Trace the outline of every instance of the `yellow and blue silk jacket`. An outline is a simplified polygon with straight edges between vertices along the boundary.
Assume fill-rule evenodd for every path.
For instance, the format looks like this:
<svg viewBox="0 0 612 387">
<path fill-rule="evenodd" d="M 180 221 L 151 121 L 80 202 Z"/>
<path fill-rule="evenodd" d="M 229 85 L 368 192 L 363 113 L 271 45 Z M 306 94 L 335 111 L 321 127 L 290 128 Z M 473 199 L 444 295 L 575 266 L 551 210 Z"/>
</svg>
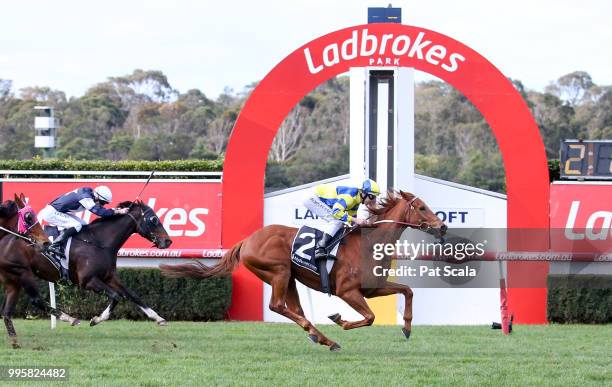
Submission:
<svg viewBox="0 0 612 387">
<path fill-rule="evenodd" d="M 344 222 L 351 222 L 356 215 L 359 206 L 361 202 L 361 198 L 359 194 L 359 189 L 354 187 L 340 186 L 336 186 L 329 184 L 320 184 L 315 189 L 316 194 L 320 200 L 333 210 L 332 216 L 337 219 Z"/>
</svg>

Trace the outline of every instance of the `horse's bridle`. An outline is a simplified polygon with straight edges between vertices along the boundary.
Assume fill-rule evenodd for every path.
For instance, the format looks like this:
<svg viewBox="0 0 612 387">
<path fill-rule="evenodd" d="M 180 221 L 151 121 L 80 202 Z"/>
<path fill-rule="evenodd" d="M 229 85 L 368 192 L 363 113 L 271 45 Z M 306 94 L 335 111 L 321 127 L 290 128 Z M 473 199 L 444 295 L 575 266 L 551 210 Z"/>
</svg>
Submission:
<svg viewBox="0 0 612 387">
<path fill-rule="evenodd" d="M 152 232 L 147 219 L 147 215 L 149 212 L 152 217 L 156 217 L 156 215 L 152 209 L 148 208 L 143 211 L 142 207 L 139 207 L 140 211 L 140 214 L 142 218 L 142 225 L 136 218 L 136 217 L 129 212 L 126 214 L 135 222 L 138 234 L 148 239 L 152 238 L 150 239 L 155 245 L 157 241 L 157 236 Z"/>
<path fill-rule="evenodd" d="M 25 206 L 24 208 L 18 209 L 18 217 L 17 232 L 14 232 L 6 228 L 0 226 L 0 230 L 8 233 L 25 240 L 31 244 L 31 245 L 35 245 L 37 243 L 27 235 L 34 226 L 39 223 L 39 221 L 33 209 L 29 206 Z M 36 221 L 32 224 L 28 226 L 27 222 L 25 220 L 25 213 L 32 213 Z"/>
<path fill-rule="evenodd" d="M 388 219 L 377 221 L 372 224 L 392 223 L 409 227 L 425 231 L 431 229 L 431 226 L 428 225 L 427 222 L 423 221 L 419 224 L 401 221 L 396 221 Z M 415 195 L 413 199 L 409 201 L 403 214 L 402 219 L 407 219 L 408 215 L 413 208 L 416 212 L 417 210 L 415 206 L 414 207 L 414 202 L 419 198 Z"/>
<path fill-rule="evenodd" d="M 26 206 L 18 210 L 18 232 L 21 234 L 26 235 L 35 225 L 39 223 L 39 221 L 34 211 L 31 206 Z M 35 222 L 28 226 L 28 224 L 25 219 L 26 214 L 31 213 L 34 216 Z"/>
</svg>

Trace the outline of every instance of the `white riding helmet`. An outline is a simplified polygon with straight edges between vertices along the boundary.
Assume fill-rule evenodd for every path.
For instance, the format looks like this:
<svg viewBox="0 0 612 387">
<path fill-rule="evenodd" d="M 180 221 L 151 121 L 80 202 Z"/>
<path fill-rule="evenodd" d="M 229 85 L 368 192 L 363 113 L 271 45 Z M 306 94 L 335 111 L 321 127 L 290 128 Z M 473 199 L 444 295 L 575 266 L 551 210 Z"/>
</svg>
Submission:
<svg viewBox="0 0 612 387">
<path fill-rule="evenodd" d="M 99 186 L 94 189 L 94 197 L 98 200 L 103 201 L 108 203 L 112 202 L 112 192 L 109 187 L 105 186 Z"/>
</svg>

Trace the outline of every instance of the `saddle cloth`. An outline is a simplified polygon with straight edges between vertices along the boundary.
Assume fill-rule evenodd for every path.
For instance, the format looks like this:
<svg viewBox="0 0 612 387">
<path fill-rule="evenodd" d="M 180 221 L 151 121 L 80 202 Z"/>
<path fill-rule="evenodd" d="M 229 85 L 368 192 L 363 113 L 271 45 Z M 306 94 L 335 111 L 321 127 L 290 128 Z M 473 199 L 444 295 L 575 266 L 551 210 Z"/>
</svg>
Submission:
<svg viewBox="0 0 612 387">
<path fill-rule="evenodd" d="M 292 244 L 291 255 L 291 260 L 293 264 L 306 269 L 320 276 L 319 270 L 314 258 L 315 247 L 317 243 L 323 236 L 323 231 L 313 227 L 307 226 L 302 226 L 297 232 Z M 339 243 L 336 243 L 328 254 L 326 265 L 328 273 L 331 271 L 335 262 L 336 255 L 339 247 Z"/>
</svg>

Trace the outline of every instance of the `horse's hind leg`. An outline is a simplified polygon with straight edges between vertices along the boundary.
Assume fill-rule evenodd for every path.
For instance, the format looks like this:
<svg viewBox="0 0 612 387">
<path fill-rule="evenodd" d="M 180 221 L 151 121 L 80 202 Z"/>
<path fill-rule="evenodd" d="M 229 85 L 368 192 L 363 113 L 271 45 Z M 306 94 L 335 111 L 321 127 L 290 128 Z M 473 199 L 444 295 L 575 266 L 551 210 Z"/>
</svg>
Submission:
<svg viewBox="0 0 612 387">
<path fill-rule="evenodd" d="M 126 298 L 134 303 L 151 319 L 157 322 L 161 326 L 167 325 L 167 321 L 161 317 L 152 309 L 145 304 L 136 293 L 124 286 L 115 275 L 110 281 L 109 285 L 115 289 Z"/>
<path fill-rule="evenodd" d="M 41 298 L 33 274 L 26 272 L 20 279 L 22 287 L 24 288 L 33 305 L 46 313 L 54 316 L 61 320 L 69 323 L 73 326 L 80 324 L 79 320 L 70 316 L 61 310 L 51 307 L 48 303 Z"/>
<path fill-rule="evenodd" d="M 13 286 L 5 283 L 5 298 L 2 310 L 2 314 L 3 318 L 11 344 L 14 349 L 20 348 L 18 341 L 17 336 L 12 320 L 12 314 L 19 298 L 20 288 L 19 286 Z"/>
<path fill-rule="evenodd" d="M 304 330 L 308 332 L 310 340 L 316 343 L 330 346 L 334 343 L 330 340 L 318 330 L 315 327 L 305 316 L 299 300 L 299 294 L 296 287 L 296 283 L 294 277 L 289 280 L 286 297 L 286 304 L 288 309 L 302 318 L 307 323 L 304 325 L 298 323 Z"/>
<path fill-rule="evenodd" d="M 289 271 L 285 274 L 283 273 L 272 276 L 270 283 L 272 287 L 272 296 L 270 302 L 269 308 L 273 311 L 282 315 L 290 319 L 299 325 L 305 330 L 313 334 L 318 331 L 314 330 L 314 326 L 303 316 L 288 308 L 286 304 L 290 279 L 289 276 Z M 331 351 L 336 351 L 340 349 L 339 345 L 328 339 L 319 332 L 317 339 L 321 345 L 329 346 Z"/>
</svg>

